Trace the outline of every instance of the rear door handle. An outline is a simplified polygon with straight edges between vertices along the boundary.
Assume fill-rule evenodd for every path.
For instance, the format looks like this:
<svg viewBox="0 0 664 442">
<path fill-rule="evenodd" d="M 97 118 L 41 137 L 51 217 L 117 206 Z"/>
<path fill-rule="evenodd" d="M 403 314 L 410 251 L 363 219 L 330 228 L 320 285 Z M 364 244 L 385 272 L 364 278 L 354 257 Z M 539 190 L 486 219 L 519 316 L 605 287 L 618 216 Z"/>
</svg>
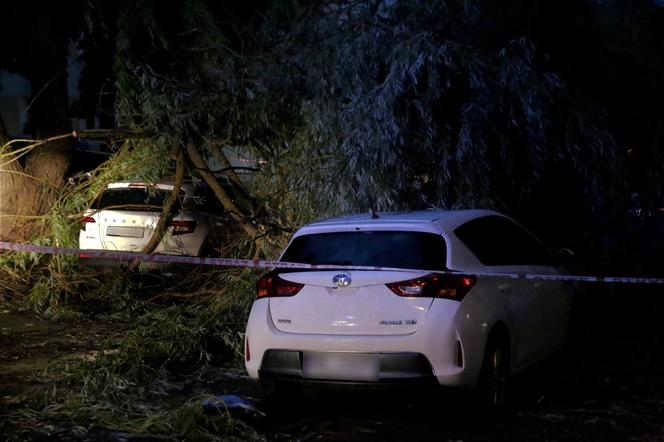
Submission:
<svg viewBox="0 0 664 442">
<path fill-rule="evenodd" d="M 500 292 L 502 293 L 506 293 L 510 292 L 511 288 L 511 287 L 509 284 L 505 283 L 500 283 L 498 287 Z"/>
<path fill-rule="evenodd" d="M 532 285 L 534 285 L 534 289 L 537 291 L 541 291 L 543 287 L 543 282 L 541 281 L 537 281 Z"/>
</svg>

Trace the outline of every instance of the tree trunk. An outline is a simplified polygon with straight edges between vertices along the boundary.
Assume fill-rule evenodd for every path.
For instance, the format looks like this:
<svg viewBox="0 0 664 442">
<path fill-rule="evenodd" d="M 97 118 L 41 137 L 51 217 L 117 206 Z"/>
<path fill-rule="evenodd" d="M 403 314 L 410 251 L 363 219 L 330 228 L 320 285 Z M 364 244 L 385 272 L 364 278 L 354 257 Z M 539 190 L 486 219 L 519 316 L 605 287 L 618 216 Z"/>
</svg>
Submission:
<svg viewBox="0 0 664 442">
<path fill-rule="evenodd" d="M 10 141 L 1 115 L 0 116 L 0 239 L 4 239 L 8 238 L 7 233 L 10 229 L 11 219 L 6 216 L 9 215 L 10 203 L 9 198 L 14 192 L 14 177 L 11 173 L 17 171 L 15 166 L 21 166 L 16 163 L 11 163 L 5 164 L 9 160 L 4 155 L 8 149 L 5 145 Z"/>
<path fill-rule="evenodd" d="M 42 233 L 39 227 L 41 218 L 48 213 L 65 183 L 65 176 L 69 163 L 66 154 L 71 139 L 70 135 L 56 137 L 33 144 L 33 148 L 23 166 L 20 161 L 12 152 L 11 148 L 3 141 L 0 159 L 0 240 L 24 242 Z M 3 133 L 0 138 L 7 140 L 6 134 Z"/>
<path fill-rule="evenodd" d="M 14 37 L 14 41 L 5 39 L 4 44 L 9 51 L 8 55 L 3 53 L 2 64 L 27 78 L 31 84 L 32 96 L 26 109 L 30 114 L 30 132 L 35 139 L 42 139 L 71 131 L 70 108 L 67 79 L 69 50 L 70 42 L 79 40 L 84 25 L 77 6 L 66 6 L 57 2 L 18 2 L 13 5 L 16 13 L 10 13 L 2 25 L 10 31 L 4 34 Z M 33 148 L 29 154 L 18 160 L 12 161 L 13 146 L 2 148 L 0 162 L 0 239 L 14 241 L 26 241 L 41 234 L 39 218 L 48 213 L 64 188 L 66 174 L 69 167 L 68 152 L 72 137 L 57 139 Z"/>
<path fill-rule="evenodd" d="M 204 179 L 213 191 L 217 198 L 228 212 L 234 221 L 243 229 L 256 245 L 258 255 L 263 248 L 261 240 L 262 234 L 258 227 L 251 223 L 244 215 L 233 201 L 226 191 L 219 183 L 215 176 L 210 170 L 206 162 L 198 150 L 192 142 L 187 142 L 187 154 L 199 175 Z"/>
</svg>

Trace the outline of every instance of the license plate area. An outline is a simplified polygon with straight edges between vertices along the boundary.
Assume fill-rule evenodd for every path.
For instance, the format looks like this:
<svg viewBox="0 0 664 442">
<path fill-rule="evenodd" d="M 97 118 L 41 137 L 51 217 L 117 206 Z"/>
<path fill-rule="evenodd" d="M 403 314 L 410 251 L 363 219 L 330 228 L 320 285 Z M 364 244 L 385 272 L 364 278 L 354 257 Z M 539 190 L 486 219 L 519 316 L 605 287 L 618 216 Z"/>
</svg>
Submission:
<svg viewBox="0 0 664 442">
<path fill-rule="evenodd" d="M 109 226 L 106 231 L 107 236 L 123 237 L 138 238 L 142 238 L 144 235 L 144 227 L 136 227 L 114 226 Z"/>
<path fill-rule="evenodd" d="M 380 367 L 380 354 L 363 353 L 321 352 L 304 352 L 302 364 L 302 377 L 306 379 L 333 380 L 347 381 L 349 380 L 356 381 L 377 382 L 379 379 Z"/>
</svg>

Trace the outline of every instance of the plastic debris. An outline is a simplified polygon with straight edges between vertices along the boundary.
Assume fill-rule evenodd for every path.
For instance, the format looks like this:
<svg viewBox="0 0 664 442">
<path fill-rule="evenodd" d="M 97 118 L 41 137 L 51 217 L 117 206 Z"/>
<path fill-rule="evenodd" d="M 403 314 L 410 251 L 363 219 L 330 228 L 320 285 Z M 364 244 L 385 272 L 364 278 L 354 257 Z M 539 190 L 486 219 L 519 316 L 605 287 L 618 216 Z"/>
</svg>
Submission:
<svg viewBox="0 0 664 442">
<path fill-rule="evenodd" d="M 266 415 L 256 407 L 253 402 L 235 395 L 227 394 L 229 395 L 215 395 L 203 401 L 202 406 L 205 411 L 219 411 L 238 412 L 255 417 L 263 417 Z"/>
</svg>

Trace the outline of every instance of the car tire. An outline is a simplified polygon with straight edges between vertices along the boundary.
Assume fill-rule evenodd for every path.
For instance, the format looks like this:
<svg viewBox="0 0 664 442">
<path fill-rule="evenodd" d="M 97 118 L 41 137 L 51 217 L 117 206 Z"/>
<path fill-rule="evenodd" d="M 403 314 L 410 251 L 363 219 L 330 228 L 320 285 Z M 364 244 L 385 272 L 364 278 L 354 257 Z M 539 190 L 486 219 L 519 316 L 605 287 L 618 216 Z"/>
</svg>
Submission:
<svg viewBox="0 0 664 442">
<path fill-rule="evenodd" d="M 480 376 L 480 398 L 483 405 L 492 410 L 504 409 L 507 404 L 509 398 L 510 374 L 509 375 L 510 357 L 509 345 L 507 339 L 496 335 L 490 337 L 486 347 L 484 360 Z"/>
</svg>

